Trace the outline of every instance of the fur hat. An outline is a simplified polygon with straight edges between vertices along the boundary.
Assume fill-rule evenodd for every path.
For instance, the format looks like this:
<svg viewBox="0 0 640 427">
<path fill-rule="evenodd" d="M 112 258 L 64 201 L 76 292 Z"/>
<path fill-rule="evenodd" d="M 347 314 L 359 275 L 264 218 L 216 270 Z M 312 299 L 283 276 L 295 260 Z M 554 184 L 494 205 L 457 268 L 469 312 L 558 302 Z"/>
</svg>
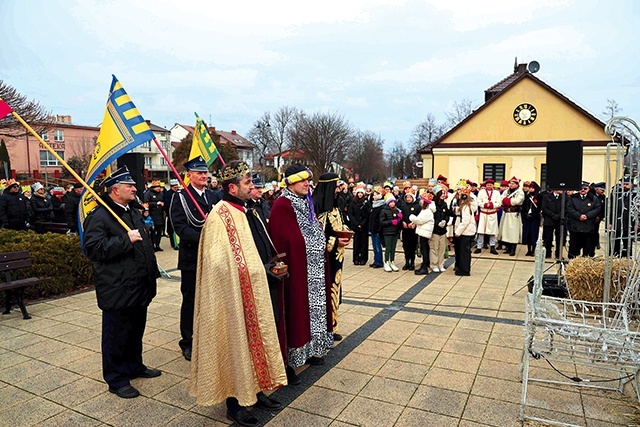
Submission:
<svg viewBox="0 0 640 427">
<path fill-rule="evenodd" d="M 392 202 L 396 202 L 396 200 L 394 196 L 390 193 L 389 192 L 385 198 L 385 202 L 387 206 Z"/>
<path fill-rule="evenodd" d="M 45 187 L 39 182 L 35 182 L 31 187 L 34 193 L 43 188 Z"/>
</svg>

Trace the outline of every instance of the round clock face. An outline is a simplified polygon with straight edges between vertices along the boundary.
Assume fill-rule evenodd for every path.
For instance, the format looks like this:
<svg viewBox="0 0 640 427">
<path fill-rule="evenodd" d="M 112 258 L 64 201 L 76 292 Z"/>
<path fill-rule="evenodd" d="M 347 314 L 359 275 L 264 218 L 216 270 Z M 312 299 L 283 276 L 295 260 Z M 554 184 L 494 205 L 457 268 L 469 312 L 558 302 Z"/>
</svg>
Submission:
<svg viewBox="0 0 640 427">
<path fill-rule="evenodd" d="M 537 116 L 537 112 L 536 108 L 532 105 L 528 103 L 522 103 L 515 108 L 513 114 L 514 121 L 518 124 L 522 126 L 526 126 L 530 125 L 535 122 Z"/>
</svg>

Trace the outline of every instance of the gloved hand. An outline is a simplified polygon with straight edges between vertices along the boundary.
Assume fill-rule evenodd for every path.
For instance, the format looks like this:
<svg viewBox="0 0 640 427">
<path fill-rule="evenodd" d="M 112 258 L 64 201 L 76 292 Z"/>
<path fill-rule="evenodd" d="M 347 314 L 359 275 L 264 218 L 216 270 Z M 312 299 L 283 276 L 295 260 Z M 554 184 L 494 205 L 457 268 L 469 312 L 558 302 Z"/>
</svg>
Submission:
<svg viewBox="0 0 640 427">
<path fill-rule="evenodd" d="M 446 226 L 446 222 L 445 220 L 441 220 L 438 224 L 438 227 L 443 228 Z"/>
<path fill-rule="evenodd" d="M 402 212 L 398 212 L 397 216 L 398 218 L 398 220 L 402 220 L 403 218 Z"/>
<path fill-rule="evenodd" d="M 399 220 L 397 219 L 393 219 L 391 222 L 391 223 L 393 226 L 397 226 Z"/>
</svg>

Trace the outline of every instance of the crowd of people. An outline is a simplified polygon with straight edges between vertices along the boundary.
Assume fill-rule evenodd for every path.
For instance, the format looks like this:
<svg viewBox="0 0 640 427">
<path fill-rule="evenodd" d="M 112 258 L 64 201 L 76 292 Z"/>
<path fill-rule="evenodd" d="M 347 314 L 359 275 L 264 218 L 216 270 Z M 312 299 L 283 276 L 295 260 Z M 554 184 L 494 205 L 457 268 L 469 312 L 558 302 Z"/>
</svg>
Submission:
<svg viewBox="0 0 640 427">
<path fill-rule="evenodd" d="M 102 311 L 102 370 L 110 391 L 123 399 L 139 396 L 130 379 L 160 377 L 162 371 L 145 366 L 142 359 L 142 344 L 148 307 L 156 293 L 156 280 L 159 276 L 156 255 L 163 237 L 170 238 L 171 247 L 178 250 L 178 268 L 181 272 L 180 348 L 185 359 L 191 363 L 189 391 L 202 406 L 226 402 L 228 417 L 241 426 L 260 426 L 260 422 L 246 407 L 254 405 L 274 412 L 283 406 L 263 391 L 300 384 L 299 367 L 324 364 L 324 356 L 342 336 L 339 332 L 339 309 L 342 297 L 342 270 L 348 245 L 352 244 L 352 263 L 392 273 L 404 269 L 419 275 L 446 272 L 445 259 L 455 253 L 454 271 L 457 276 L 470 276 L 472 255 L 488 249 L 491 254 L 513 256 L 519 243 L 527 246 L 526 256 L 532 256 L 541 228 L 547 257 L 552 257 L 555 236 L 555 256 L 560 258 L 567 228 L 570 235 L 569 256 L 593 256 L 599 241 L 598 230 L 605 213 L 604 184 L 584 184 L 578 192 L 541 191 L 537 183 L 512 177 L 498 185 L 490 178 L 479 185 L 466 179 L 451 186 L 444 175 L 430 180 L 424 189 L 405 181 L 399 187 L 387 181 L 378 185 L 344 181 L 330 171 L 319 176 L 314 186 L 311 170 L 297 163 L 287 168 L 280 183 L 265 183 L 242 161 L 232 161 L 211 179 L 204 159 L 196 158 L 185 164 L 188 187 L 182 188 L 172 179 L 167 190 L 160 181 L 152 181 L 143 195 L 137 195 L 136 184 L 125 166 L 103 180 L 105 206 L 96 207 L 85 219 L 84 253 L 93 263 L 98 306 Z M 76 218 L 82 186 L 71 186 L 66 193 L 34 183 L 30 197 L 17 182 L 9 180 L 0 199 L 0 220 L 5 228 L 43 232 L 40 224 L 53 220 L 57 210 Z M 405 262 L 402 267 L 396 265 L 395 258 L 399 239 Z M 627 254 L 632 248 L 622 243 L 611 250 Z M 633 184 L 629 179 L 618 184 L 628 192 Z M 621 203 L 621 218 L 630 205 Z M 369 264 L 369 244 L 374 256 Z"/>
</svg>

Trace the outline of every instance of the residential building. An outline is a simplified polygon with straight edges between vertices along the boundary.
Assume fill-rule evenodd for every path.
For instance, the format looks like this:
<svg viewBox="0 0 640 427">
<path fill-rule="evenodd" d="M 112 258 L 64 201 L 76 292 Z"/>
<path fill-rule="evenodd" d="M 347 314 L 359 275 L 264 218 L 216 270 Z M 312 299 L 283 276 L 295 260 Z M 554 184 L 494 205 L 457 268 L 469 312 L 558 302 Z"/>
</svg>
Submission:
<svg viewBox="0 0 640 427">
<path fill-rule="evenodd" d="M 129 151 L 129 153 L 139 153 L 144 155 L 144 161 L 145 177 L 146 181 L 159 180 L 167 183 L 173 175 L 170 167 L 158 147 L 154 141 L 148 141 Z M 170 160 L 174 149 L 171 143 L 171 131 L 154 124 L 147 120 L 149 126 L 158 141 Z"/>
</svg>

